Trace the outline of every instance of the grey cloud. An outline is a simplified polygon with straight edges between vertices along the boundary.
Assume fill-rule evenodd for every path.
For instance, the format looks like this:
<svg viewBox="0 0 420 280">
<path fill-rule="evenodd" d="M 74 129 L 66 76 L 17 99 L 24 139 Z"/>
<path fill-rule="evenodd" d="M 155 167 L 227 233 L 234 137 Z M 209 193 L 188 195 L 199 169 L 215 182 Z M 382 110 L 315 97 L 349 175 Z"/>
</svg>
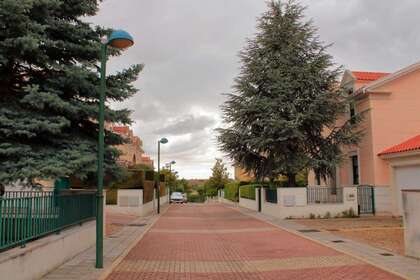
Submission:
<svg viewBox="0 0 420 280">
<path fill-rule="evenodd" d="M 234 77 L 240 72 L 237 54 L 243 47 L 247 37 L 251 37 L 255 32 L 256 19 L 266 8 L 265 0 L 106 0 L 101 3 L 99 14 L 87 21 L 109 27 L 127 29 L 135 38 L 135 45 L 117 58 L 110 58 L 108 67 L 110 72 L 116 71 L 133 63 L 145 63 L 145 68 L 135 85 L 141 92 L 123 104 L 114 104 L 117 108 L 126 107 L 134 111 L 132 116 L 136 123 L 134 130 L 143 139 L 146 151 L 156 160 L 156 142 L 159 137 L 166 136 L 170 137 L 170 143 L 162 149 L 163 160 L 177 160 L 177 168 L 184 177 L 207 177 L 216 156 L 222 156 L 217 150 L 214 138 L 215 134 L 211 129 L 219 125 L 220 114 L 219 106 L 223 103 L 224 99 L 221 93 L 230 92 Z M 329 50 L 338 64 L 356 70 L 393 71 L 419 60 L 420 32 L 420 24 L 417 13 L 420 9 L 420 1 L 416 0 L 397 1 L 393 0 L 300 0 L 307 7 L 306 14 L 308 18 L 312 18 L 322 40 L 333 45 Z M 202 119 L 188 116 L 196 116 L 205 111 L 206 116 Z M 200 130 L 200 125 L 209 129 Z M 183 138 L 182 134 L 191 134 Z"/>
<path fill-rule="evenodd" d="M 155 134 L 170 135 L 180 135 L 184 134 L 193 133 L 197 131 L 201 131 L 215 124 L 214 118 L 207 116 L 202 116 L 186 115 L 169 122 L 162 127 L 155 130 Z"/>
</svg>

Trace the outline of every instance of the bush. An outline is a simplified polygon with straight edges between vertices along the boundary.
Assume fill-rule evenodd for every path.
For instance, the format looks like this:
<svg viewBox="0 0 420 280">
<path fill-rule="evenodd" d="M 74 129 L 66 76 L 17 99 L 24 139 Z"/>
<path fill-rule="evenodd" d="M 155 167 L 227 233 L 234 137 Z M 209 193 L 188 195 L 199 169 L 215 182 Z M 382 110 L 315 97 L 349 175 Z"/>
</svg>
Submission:
<svg viewBox="0 0 420 280">
<path fill-rule="evenodd" d="M 260 185 L 245 185 L 240 187 L 240 197 L 243 198 L 254 200 L 256 199 L 255 192 L 255 188 Z"/>
<path fill-rule="evenodd" d="M 195 194 L 188 194 L 187 197 L 188 202 L 199 203 L 203 203 L 205 201 L 205 197 L 203 195 Z"/>
<path fill-rule="evenodd" d="M 125 178 L 115 183 L 111 186 L 111 189 L 139 189 L 143 188 L 144 184 L 144 180 L 145 172 L 143 171 L 128 171 L 128 172 Z"/>
<path fill-rule="evenodd" d="M 311 219 L 315 219 L 316 217 L 316 215 L 312 213 L 310 213 L 309 218 Z"/>
<path fill-rule="evenodd" d="M 347 218 L 355 218 L 359 216 L 355 213 L 355 212 L 353 208 L 348 209 L 350 210 L 346 210 L 342 212 L 342 217 Z"/>
<path fill-rule="evenodd" d="M 331 213 L 330 212 L 326 212 L 326 213 L 323 218 L 326 219 L 330 219 L 331 217 Z"/>
<path fill-rule="evenodd" d="M 230 200 L 234 202 L 238 202 L 239 200 L 239 187 L 240 183 L 238 182 L 231 182 L 227 184 L 226 184 L 224 188 L 224 198 Z"/>
</svg>

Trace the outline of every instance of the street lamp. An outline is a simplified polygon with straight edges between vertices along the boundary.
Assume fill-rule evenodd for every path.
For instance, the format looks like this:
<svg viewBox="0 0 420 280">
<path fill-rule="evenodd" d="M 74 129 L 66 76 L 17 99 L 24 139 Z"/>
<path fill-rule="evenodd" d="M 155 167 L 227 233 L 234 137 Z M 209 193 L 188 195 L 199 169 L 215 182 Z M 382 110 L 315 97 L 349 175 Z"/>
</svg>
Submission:
<svg viewBox="0 0 420 280">
<path fill-rule="evenodd" d="M 157 213 L 160 214 L 160 144 L 164 144 L 168 143 L 168 139 L 166 138 L 161 138 L 158 142 L 158 170 L 157 187 Z"/>
<path fill-rule="evenodd" d="M 168 167 L 169 167 L 170 174 L 172 174 L 172 171 L 171 166 L 177 163 L 176 162 L 176 161 L 173 160 L 165 165 Z M 172 187 L 173 186 L 169 185 L 169 195 L 171 195 L 172 191 Z M 170 198 L 169 199 L 170 201 Z"/>
<path fill-rule="evenodd" d="M 97 202 L 96 225 L 96 261 L 95 268 L 103 268 L 103 189 L 104 167 L 104 117 L 105 103 L 106 81 L 106 73 L 107 47 L 109 46 L 121 49 L 127 48 L 133 45 L 134 43 L 133 37 L 125 31 L 121 30 L 117 30 L 112 32 L 109 38 L 104 38 L 101 42 L 101 52 L 100 85 L 99 108 L 99 129 L 98 162 L 98 177 L 96 201 Z"/>
</svg>

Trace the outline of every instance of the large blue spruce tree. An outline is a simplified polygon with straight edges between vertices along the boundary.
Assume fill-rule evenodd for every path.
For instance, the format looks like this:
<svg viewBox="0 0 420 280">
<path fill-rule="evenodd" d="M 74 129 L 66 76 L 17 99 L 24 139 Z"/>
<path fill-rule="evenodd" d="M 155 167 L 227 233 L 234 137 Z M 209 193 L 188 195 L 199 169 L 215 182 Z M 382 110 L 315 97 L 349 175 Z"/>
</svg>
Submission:
<svg viewBox="0 0 420 280">
<path fill-rule="evenodd" d="M 95 177 L 97 157 L 99 77 L 98 69 L 100 54 L 100 38 L 110 33 L 110 29 L 105 29 L 85 22 L 80 18 L 94 15 L 98 9 L 98 0 L 0 0 L 0 182 L 6 183 L 21 180 L 30 182 L 35 178 L 54 178 L 73 175 L 80 178 Z M 142 68 L 140 64 L 113 75 L 107 77 L 106 103 L 123 101 L 135 94 L 136 90 L 131 84 L 137 77 Z M 106 131 L 106 171 L 108 175 L 118 175 L 118 166 L 114 163 L 118 154 L 110 145 L 122 143 L 123 139 L 109 131 Z M 107 122 L 130 123 L 129 110 L 114 110 L 106 106 L 105 116 Z M 119 55 L 119 51 L 111 48 L 110 55 Z"/>
<path fill-rule="evenodd" d="M 226 127 L 217 131 L 221 150 L 227 153 L 236 164 L 255 175 L 258 180 L 270 179 L 275 181 L 281 174 L 288 177 L 288 185 L 292 187 L 296 185 L 296 175 L 311 168 L 319 175 L 325 177 L 333 173 L 335 165 L 339 163 L 342 157 L 341 150 L 343 146 L 357 143 L 361 134 L 356 128 L 362 117 L 359 115 L 339 126 L 335 125 L 337 118 L 346 113 L 353 100 L 337 86 L 341 68 L 334 66 L 332 58 L 326 51 L 326 47 L 319 39 L 312 23 L 304 20 L 303 9 L 295 0 L 288 1 L 272 1 L 268 3 L 269 9 L 258 21 L 258 31 L 255 37 L 249 41 L 246 47 L 240 54 L 242 64 L 241 71 L 234 84 L 234 93 L 227 95 L 227 100 L 222 109 Z"/>
</svg>

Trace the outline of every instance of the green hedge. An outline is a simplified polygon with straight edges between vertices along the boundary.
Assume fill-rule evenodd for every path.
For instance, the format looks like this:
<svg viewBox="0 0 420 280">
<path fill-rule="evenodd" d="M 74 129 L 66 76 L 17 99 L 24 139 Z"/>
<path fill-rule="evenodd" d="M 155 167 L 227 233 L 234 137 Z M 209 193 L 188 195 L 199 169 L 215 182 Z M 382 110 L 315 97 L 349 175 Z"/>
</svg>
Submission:
<svg viewBox="0 0 420 280">
<path fill-rule="evenodd" d="M 234 202 L 238 202 L 239 200 L 239 187 L 240 183 L 238 182 L 231 182 L 227 184 L 226 184 L 224 188 L 224 198 L 230 200 Z"/>
<path fill-rule="evenodd" d="M 195 194 L 187 194 L 187 198 L 188 202 L 199 203 L 203 203 L 205 201 L 205 197 L 203 195 Z"/>
<path fill-rule="evenodd" d="M 255 192 L 255 188 L 259 185 L 245 185 L 240 187 L 240 197 L 243 198 L 254 200 L 256 199 Z"/>
</svg>

